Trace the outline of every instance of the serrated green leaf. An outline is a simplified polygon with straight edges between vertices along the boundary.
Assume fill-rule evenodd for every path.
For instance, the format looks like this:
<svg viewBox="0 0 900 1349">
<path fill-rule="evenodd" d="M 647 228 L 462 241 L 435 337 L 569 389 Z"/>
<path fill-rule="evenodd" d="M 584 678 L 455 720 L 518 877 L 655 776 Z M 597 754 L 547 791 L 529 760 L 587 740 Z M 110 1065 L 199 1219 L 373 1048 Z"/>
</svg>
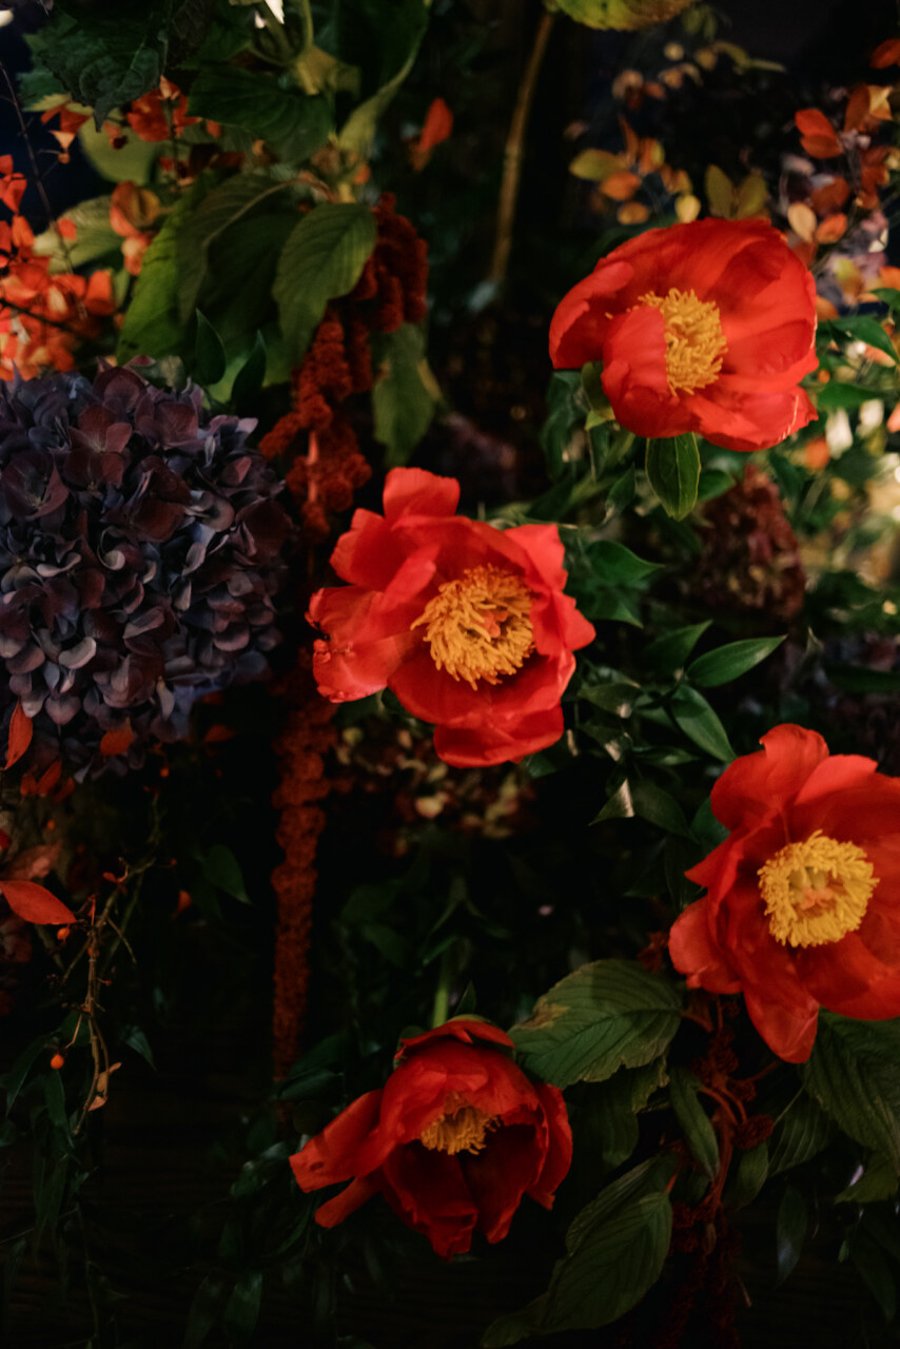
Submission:
<svg viewBox="0 0 900 1349">
<path fill-rule="evenodd" d="M 510 1031 L 517 1049 L 533 1074 L 562 1088 L 580 1080 L 603 1082 L 621 1067 L 640 1067 L 660 1058 L 680 1025 L 681 995 L 672 984 L 624 960 L 602 960 L 586 965 L 562 980 L 539 999 L 530 1018 Z"/>
<path fill-rule="evenodd" d="M 279 260 L 273 292 L 279 310 L 283 332 L 293 361 L 298 363 L 330 299 L 344 295 L 353 289 L 374 246 L 376 233 L 373 213 L 363 205 L 325 203 L 314 208 L 298 222 L 288 238 Z"/>
<path fill-rule="evenodd" d="M 701 655 L 690 664 L 686 671 L 687 678 L 701 687 L 715 687 L 735 680 L 768 657 L 784 640 L 783 636 L 768 638 L 750 639 L 733 642 Z"/>
<path fill-rule="evenodd" d="M 334 126 L 329 102 L 323 97 L 306 95 L 295 88 L 282 88 L 274 77 L 232 66 L 209 65 L 201 69 L 191 87 L 189 98 L 190 114 L 239 128 L 255 139 L 261 139 L 268 143 L 282 159 L 294 163 L 304 162 L 326 142 Z"/>
<path fill-rule="evenodd" d="M 709 1180 L 717 1174 L 719 1163 L 719 1149 L 714 1129 L 699 1099 L 700 1083 L 692 1074 L 681 1068 L 676 1068 L 671 1072 L 670 1095 L 672 1107 L 692 1156 Z"/>
<path fill-rule="evenodd" d="M 290 183 L 274 180 L 268 175 L 259 173 L 236 174 L 206 194 L 185 222 L 178 240 L 178 261 L 180 282 L 179 313 L 185 322 L 193 311 L 207 269 L 209 249 L 229 228 L 265 201 L 285 192 Z"/>
<path fill-rule="evenodd" d="M 650 484 L 667 513 L 677 520 L 683 520 L 697 504 L 701 465 L 696 436 L 688 434 L 665 440 L 649 440 L 647 447 L 645 469 Z"/>
<path fill-rule="evenodd" d="M 801 1095 L 791 1105 L 775 1129 L 770 1148 L 770 1175 L 774 1176 L 807 1162 L 823 1150 L 833 1135 L 833 1125 L 815 1102 Z"/>
<path fill-rule="evenodd" d="M 483 1349 L 502 1349 L 532 1335 L 555 1334 L 562 1331 L 599 1328 L 619 1319 L 643 1297 L 659 1276 L 668 1251 L 671 1235 L 672 1213 L 669 1198 L 662 1188 L 671 1169 L 656 1157 L 611 1184 L 575 1218 L 566 1236 L 566 1254 L 555 1266 L 547 1292 L 519 1312 L 500 1318 L 490 1326 L 482 1341 Z"/>
<path fill-rule="evenodd" d="M 696 744 L 714 758 L 729 763 L 734 757 L 734 752 L 720 719 L 704 697 L 696 690 L 682 683 L 676 690 L 671 700 L 672 715 L 683 732 Z"/>
<path fill-rule="evenodd" d="M 821 1012 L 816 1040 L 809 1061 L 799 1068 L 804 1088 L 832 1120 L 850 1137 L 883 1155 L 900 1175 L 900 1025 L 896 1022 L 866 1022 L 847 1019 Z"/>
<path fill-rule="evenodd" d="M 142 268 L 128 304 L 119 338 L 117 355 L 121 363 L 139 355 L 161 357 L 179 353 L 185 335 L 178 311 L 179 275 L 177 259 L 178 235 L 194 204 L 195 194 L 189 191 L 180 198 L 173 211 L 144 255 Z"/>
<path fill-rule="evenodd" d="M 120 0 L 113 13 L 106 7 L 68 14 L 59 6 L 51 23 L 28 38 L 34 62 L 50 71 L 74 98 L 93 109 L 96 126 L 100 127 L 114 108 L 157 87 L 163 71 L 166 50 L 165 5 L 157 3 L 134 4 L 129 0 Z"/>
<path fill-rule="evenodd" d="M 422 331 L 416 326 L 404 323 L 399 329 L 383 338 L 379 344 L 377 374 L 372 393 L 376 439 L 387 448 L 386 465 L 393 466 L 405 464 L 427 430 L 434 415 L 436 405 L 432 390 L 433 380 L 428 382 Z"/>
</svg>

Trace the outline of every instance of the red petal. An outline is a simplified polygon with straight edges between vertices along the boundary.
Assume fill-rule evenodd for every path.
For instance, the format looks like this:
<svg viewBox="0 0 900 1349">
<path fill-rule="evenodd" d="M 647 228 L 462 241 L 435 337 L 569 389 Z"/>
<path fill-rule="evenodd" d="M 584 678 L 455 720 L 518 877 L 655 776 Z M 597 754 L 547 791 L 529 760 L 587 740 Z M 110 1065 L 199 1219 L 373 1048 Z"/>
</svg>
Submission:
<svg viewBox="0 0 900 1349">
<path fill-rule="evenodd" d="M 397 1055 L 398 1060 L 404 1058 L 414 1050 L 426 1045 L 448 1039 L 454 1039 L 470 1045 L 482 1041 L 493 1046 L 501 1046 L 509 1049 L 513 1048 L 513 1041 L 506 1032 L 487 1022 L 463 1018 L 456 1018 L 417 1036 L 401 1039 Z"/>
<path fill-rule="evenodd" d="M 603 387 L 620 424 L 639 435 L 655 438 L 667 438 L 692 430 L 692 419 L 682 400 L 670 391 L 666 362 L 665 325 L 661 311 L 649 305 L 639 305 L 626 314 L 618 317 L 610 325 L 604 345 L 604 368 L 601 378 Z"/>
<path fill-rule="evenodd" d="M 332 1228 L 343 1221 L 379 1191 L 379 1184 L 372 1176 L 355 1179 L 342 1191 L 317 1209 L 314 1216 L 317 1223 L 324 1228 Z"/>
<path fill-rule="evenodd" d="M 387 474 L 383 498 L 386 519 L 392 523 L 402 516 L 409 514 L 428 515 L 443 517 L 454 515 L 459 502 L 460 486 L 456 479 L 440 476 L 418 468 L 395 468 Z"/>
<path fill-rule="evenodd" d="M 598 264 L 597 270 L 570 290 L 557 307 L 550 325 L 549 346 L 551 360 L 555 369 L 580 369 L 586 362 L 601 360 L 611 315 L 626 307 L 626 297 L 620 294 L 634 278 L 634 267 L 611 256 Z"/>
<path fill-rule="evenodd" d="M 34 731 L 33 722 L 24 711 L 21 702 L 17 702 L 12 714 L 10 722 L 7 747 L 6 768 L 10 767 L 17 762 L 25 754 L 31 743 Z"/>
<path fill-rule="evenodd" d="M 552 1206 L 556 1190 L 570 1169 L 573 1149 L 571 1129 L 564 1099 L 560 1089 L 548 1084 L 537 1084 L 537 1091 L 544 1113 L 548 1130 L 548 1147 L 543 1167 L 537 1179 L 529 1188 L 528 1194 L 548 1210 Z"/>
<path fill-rule="evenodd" d="M 783 724 L 774 728 L 760 739 L 765 749 L 737 759 L 726 769 L 714 785 L 711 795 L 713 812 L 718 820 L 729 828 L 747 827 L 753 821 L 778 810 L 782 803 L 799 792 L 817 765 L 828 756 L 828 748 L 822 737 L 816 733 L 792 724 Z"/>
<path fill-rule="evenodd" d="M 291 1167 L 298 1184 L 302 1190 L 309 1192 L 353 1177 L 357 1171 L 359 1151 L 377 1126 L 382 1094 L 379 1089 L 365 1094 L 352 1103 L 304 1146 L 301 1151 L 290 1158 Z"/>
<path fill-rule="evenodd" d="M 709 901 L 705 898 L 690 904 L 676 920 L 669 933 L 669 953 L 673 964 L 678 971 L 688 976 L 688 982 L 691 987 L 702 987 L 714 993 L 734 993 L 740 991 L 741 985 L 713 940 L 709 925 Z"/>
<path fill-rule="evenodd" d="M 28 880 L 10 880 L 3 878 L 0 882 L 0 891 L 12 910 L 28 922 L 39 924 L 67 925 L 76 922 L 74 913 L 44 887 Z"/>
<path fill-rule="evenodd" d="M 381 516 L 361 508 L 354 513 L 350 529 L 338 539 L 330 560 L 334 570 L 341 579 L 370 590 L 385 590 L 405 557 L 398 536 Z"/>
<path fill-rule="evenodd" d="M 787 1062 L 798 1063 L 807 1061 L 811 1053 L 816 1034 L 819 1008 L 815 1000 L 804 993 L 798 984 L 796 1001 L 790 1004 L 780 1003 L 774 1000 L 764 986 L 759 990 L 745 988 L 744 992 L 748 1013 L 760 1035 L 776 1055 Z"/>
<path fill-rule="evenodd" d="M 444 762 L 457 767 L 479 767 L 508 762 L 518 762 L 527 755 L 549 747 L 559 740 L 565 728 L 562 708 L 558 706 L 522 719 L 518 724 L 503 727 L 486 724 L 480 729 L 453 728 L 438 725 L 434 739 L 435 751 Z"/>
</svg>

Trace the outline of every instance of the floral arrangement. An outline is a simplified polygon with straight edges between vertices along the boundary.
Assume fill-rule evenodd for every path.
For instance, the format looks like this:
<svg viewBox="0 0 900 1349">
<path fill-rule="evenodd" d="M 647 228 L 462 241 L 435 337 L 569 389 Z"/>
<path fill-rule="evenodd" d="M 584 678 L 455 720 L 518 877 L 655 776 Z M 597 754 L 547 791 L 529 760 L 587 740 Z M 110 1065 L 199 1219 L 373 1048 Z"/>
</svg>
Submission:
<svg viewBox="0 0 900 1349">
<path fill-rule="evenodd" d="M 785 1319 L 785 1343 L 895 1344 L 900 1213 L 900 266 L 890 213 L 900 178 L 900 42 L 879 2 L 851 34 L 821 15 L 832 63 L 748 47 L 703 0 L 553 0 L 524 12 L 413 0 L 27 0 L 2 13 L 14 42 L 1 67 L 13 132 L 0 163 L 0 972 L 3 1326 L 11 1344 L 226 1344 L 564 1346 L 659 1349 L 772 1344 L 772 1317 Z"/>
</svg>

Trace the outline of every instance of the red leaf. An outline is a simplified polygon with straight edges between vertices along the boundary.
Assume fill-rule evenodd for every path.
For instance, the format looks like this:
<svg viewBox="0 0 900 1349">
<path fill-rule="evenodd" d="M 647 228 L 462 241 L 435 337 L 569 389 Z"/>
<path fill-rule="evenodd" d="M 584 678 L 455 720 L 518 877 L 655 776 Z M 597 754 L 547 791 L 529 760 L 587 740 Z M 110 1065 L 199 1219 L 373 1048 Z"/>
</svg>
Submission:
<svg viewBox="0 0 900 1349">
<path fill-rule="evenodd" d="M 832 124 L 821 110 L 813 108 L 799 110 L 795 115 L 795 124 L 801 134 L 801 142 L 806 152 L 816 158 L 828 158 L 843 154 L 843 147 Z"/>
<path fill-rule="evenodd" d="M 31 923 L 61 925 L 75 922 L 75 916 L 70 909 L 53 895 L 44 887 L 31 881 L 23 880 L 11 881 L 4 879 L 0 881 L 0 890 L 12 910 L 25 920 Z"/>
<path fill-rule="evenodd" d="M 135 738 L 135 734 L 128 720 L 120 726 L 112 729 L 103 734 L 100 744 L 100 751 L 103 756 L 110 757 L 124 753 L 128 750 Z"/>
<path fill-rule="evenodd" d="M 10 721 L 5 768 L 9 768 L 23 756 L 29 747 L 33 736 L 33 723 L 24 711 L 22 705 L 19 701 L 14 709 Z"/>
<path fill-rule="evenodd" d="M 895 38 L 886 40 L 879 45 L 872 54 L 870 61 L 872 67 L 880 69 L 900 63 L 900 39 Z"/>
</svg>

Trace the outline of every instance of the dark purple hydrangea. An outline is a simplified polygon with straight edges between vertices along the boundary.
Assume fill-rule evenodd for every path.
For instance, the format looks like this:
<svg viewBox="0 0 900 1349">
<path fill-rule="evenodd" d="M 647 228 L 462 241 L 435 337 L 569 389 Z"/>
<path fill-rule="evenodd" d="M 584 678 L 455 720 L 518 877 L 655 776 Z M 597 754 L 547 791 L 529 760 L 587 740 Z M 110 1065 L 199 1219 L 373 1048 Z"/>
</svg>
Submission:
<svg viewBox="0 0 900 1349">
<path fill-rule="evenodd" d="M 104 370 L 93 383 L 79 374 L 52 374 L 26 382 L 0 383 L 0 671 L 0 710 L 6 727 L 17 701 L 34 721 L 35 738 L 28 765 L 40 768 L 62 755 L 66 770 L 80 777 L 106 762 L 100 743 L 105 734 L 130 727 L 136 736 L 127 758 L 136 764 L 148 739 L 171 741 L 185 735 L 191 706 L 198 698 L 236 682 L 258 679 L 267 673 L 267 654 L 277 642 L 272 598 L 281 577 L 280 554 L 290 525 L 276 498 L 280 485 L 260 454 L 245 444 L 254 422 L 203 412 L 200 389 L 177 392 L 155 388 L 132 367 Z"/>
</svg>

